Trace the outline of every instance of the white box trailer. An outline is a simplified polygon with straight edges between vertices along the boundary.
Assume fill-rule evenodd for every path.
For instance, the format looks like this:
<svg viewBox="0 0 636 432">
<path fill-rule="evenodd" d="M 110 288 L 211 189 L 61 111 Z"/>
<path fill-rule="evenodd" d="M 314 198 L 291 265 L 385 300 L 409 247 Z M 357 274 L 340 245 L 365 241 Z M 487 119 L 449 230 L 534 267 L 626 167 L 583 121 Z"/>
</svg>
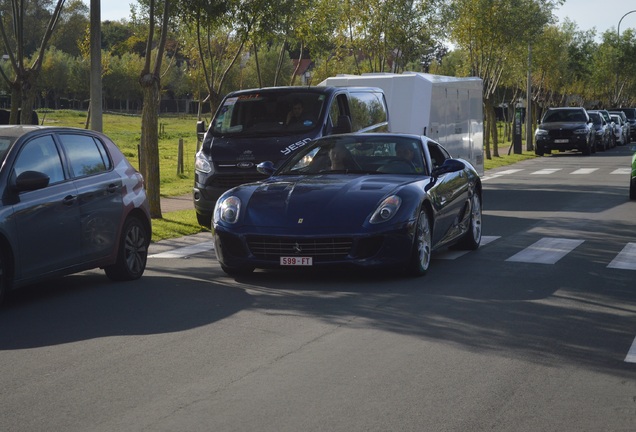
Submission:
<svg viewBox="0 0 636 432">
<path fill-rule="evenodd" d="M 444 146 L 452 155 L 469 161 L 482 176 L 484 172 L 483 149 L 483 87 L 481 79 L 475 77 L 461 78 L 413 72 L 404 72 L 403 74 L 383 73 L 371 73 L 359 75 L 343 74 L 328 78 L 318 85 L 325 86 L 364 86 L 381 88 L 384 92 L 387 101 L 389 116 L 389 128 L 390 132 L 425 135 Z"/>
</svg>

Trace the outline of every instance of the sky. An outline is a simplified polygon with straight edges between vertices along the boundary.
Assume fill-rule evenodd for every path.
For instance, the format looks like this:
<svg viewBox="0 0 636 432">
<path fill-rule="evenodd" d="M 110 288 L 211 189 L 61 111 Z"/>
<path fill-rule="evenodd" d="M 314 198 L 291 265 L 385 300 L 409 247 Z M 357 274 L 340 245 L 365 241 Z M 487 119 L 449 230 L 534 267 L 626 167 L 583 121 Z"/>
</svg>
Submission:
<svg viewBox="0 0 636 432">
<path fill-rule="evenodd" d="M 555 13 L 561 23 L 567 16 L 578 25 L 579 30 L 589 30 L 596 27 L 598 40 L 603 32 L 612 29 L 616 32 L 620 18 L 632 10 L 636 10 L 636 2 L 628 0 L 567 0 Z M 136 0 L 101 0 L 101 20 L 119 20 L 130 16 L 130 4 L 136 4 Z M 621 33 L 628 28 L 636 29 L 636 12 L 626 16 L 621 23 Z M 83 0 L 85 4 L 90 5 L 90 0 Z"/>
<path fill-rule="evenodd" d="M 618 23 L 625 14 L 636 9 L 636 2 L 628 0 L 566 0 L 565 4 L 556 11 L 555 15 L 559 18 L 559 22 L 563 22 L 566 17 L 577 24 L 578 30 L 589 30 L 596 27 L 598 40 L 605 31 L 610 30 L 616 31 L 618 28 Z M 636 11 L 624 17 L 621 22 L 620 27 L 621 35 L 626 28 L 636 29 Z"/>
</svg>

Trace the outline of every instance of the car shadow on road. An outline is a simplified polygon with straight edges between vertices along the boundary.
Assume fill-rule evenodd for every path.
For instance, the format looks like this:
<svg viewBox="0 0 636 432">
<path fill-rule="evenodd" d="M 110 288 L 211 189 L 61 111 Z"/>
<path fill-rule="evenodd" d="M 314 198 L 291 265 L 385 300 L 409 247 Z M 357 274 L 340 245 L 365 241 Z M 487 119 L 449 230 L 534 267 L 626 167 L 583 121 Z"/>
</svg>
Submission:
<svg viewBox="0 0 636 432">
<path fill-rule="evenodd" d="M 0 312 L 0 350 L 23 349 L 54 345 L 111 336 L 144 335 L 183 331 L 218 321 L 250 306 L 253 300 L 244 290 L 213 281 L 185 279 L 175 276 L 144 276 L 142 280 L 112 284 L 100 271 L 90 271 L 22 288 L 10 294 Z"/>
</svg>

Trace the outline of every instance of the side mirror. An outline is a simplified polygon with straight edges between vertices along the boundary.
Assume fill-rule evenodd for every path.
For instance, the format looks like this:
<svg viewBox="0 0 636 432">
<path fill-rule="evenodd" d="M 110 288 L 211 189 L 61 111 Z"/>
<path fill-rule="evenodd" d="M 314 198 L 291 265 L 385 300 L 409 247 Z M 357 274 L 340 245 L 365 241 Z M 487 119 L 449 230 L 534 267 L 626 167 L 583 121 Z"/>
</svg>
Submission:
<svg viewBox="0 0 636 432">
<path fill-rule="evenodd" d="M 275 170 L 273 162 L 269 161 L 264 161 L 266 162 L 259 163 L 257 166 L 257 171 L 262 174 L 269 176 L 273 174 Z"/>
<path fill-rule="evenodd" d="M 38 189 L 42 189 L 48 186 L 50 180 L 49 176 L 41 172 L 33 171 L 25 171 L 19 175 L 16 179 L 14 187 L 18 192 L 38 190 Z"/>
<path fill-rule="evenodd" d="M 446 159 L 442 165 L 433 169 L 432 173 L 432 177 L 438 177 L 443 174 L 461 171 L 461 170 L 465 169 L 465 164 L 459 160 L 453 159 Z"/>
<path fill-rule="evenodd" d="M 196 131 L 197 137 L 199 141 L 202 141 L 206 131 L 205 128 L 205 121 L 201 120 L 196 122 Z"/>
</svg>

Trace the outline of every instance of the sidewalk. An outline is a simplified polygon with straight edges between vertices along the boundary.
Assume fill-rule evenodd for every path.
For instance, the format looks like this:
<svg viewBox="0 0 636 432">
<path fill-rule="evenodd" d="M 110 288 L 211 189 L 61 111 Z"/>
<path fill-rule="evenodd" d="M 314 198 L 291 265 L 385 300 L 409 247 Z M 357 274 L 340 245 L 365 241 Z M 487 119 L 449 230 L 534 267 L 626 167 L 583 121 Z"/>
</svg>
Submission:
<svg viewBox="0 0 636 432">
<path fill-rule="evenodd" d="M 165 213 L 182 210 L 187 210 L 194 209 L 192 192 L 185 195 L 169 197 L 161 197 L 161 209 L 162 213 Z"/>
</svg>

